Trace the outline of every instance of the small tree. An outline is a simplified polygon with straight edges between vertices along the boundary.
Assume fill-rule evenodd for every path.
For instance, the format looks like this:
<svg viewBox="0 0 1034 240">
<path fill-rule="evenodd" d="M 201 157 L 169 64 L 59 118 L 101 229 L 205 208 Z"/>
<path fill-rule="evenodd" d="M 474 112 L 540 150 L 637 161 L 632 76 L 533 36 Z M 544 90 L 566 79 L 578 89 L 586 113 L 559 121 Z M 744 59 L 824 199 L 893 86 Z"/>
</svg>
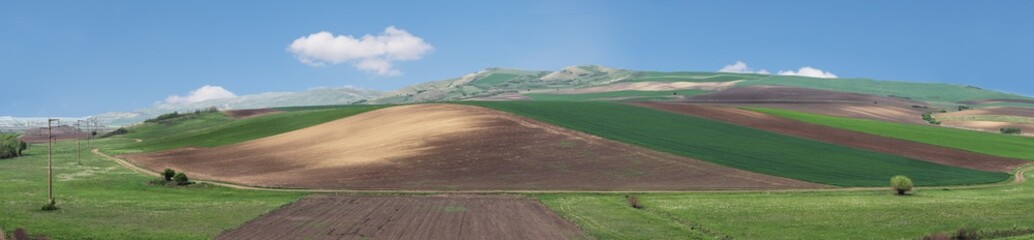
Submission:
<svg viewBox="0 0 1034 240">
<path fill-rule="evenodd" d="M 178 185 L 186 185 L 190 184 L 188 177 L 182 172 L 178 172 L 173 178 L 173 179 L 177 184 Z"/>
<path fill-rule="evenodd" d="M 174 176 L 176 176 L 176 172 L 173 170 L 169 168 L 167 168 L 163 171 L 162 175 L 165 181 L 169 181 L 173 180 Z"/>
<path fill-rule="evenodd" d="M 22 152 L 28 148 L 28 147 L 27 143 L 22 141 L 22 142 L 19 143 L 18 154 L 20 156 L 24 155 L 23 154 Z"/>
<path fill-rule="evenodd" d="M 912 190 L 913 186 L 913 182 L 907 177 L 903 175 L 899 175 L 891 178 L 890 182 L 892 187 L 897 193 L 899 195 L 903 195 L 907 192 Z"/>
<path fill-rule="evenodd" d="M 1016 127 L 1008 127 L 1004 128 L 1000 128 L 1000 132 L 1004 134 L 1019 134 L 1021 133 L 1021 129 Z"/>
</svg>

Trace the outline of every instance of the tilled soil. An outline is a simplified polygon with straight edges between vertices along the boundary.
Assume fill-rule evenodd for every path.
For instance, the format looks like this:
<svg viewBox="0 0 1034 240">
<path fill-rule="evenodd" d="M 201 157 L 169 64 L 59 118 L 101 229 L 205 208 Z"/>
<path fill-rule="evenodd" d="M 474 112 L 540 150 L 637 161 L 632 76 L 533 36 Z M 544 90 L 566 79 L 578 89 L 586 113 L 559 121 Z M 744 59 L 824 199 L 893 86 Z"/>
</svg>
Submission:
<svg viewBox="0 0 1034 240">
<path fill-rule="evenodd" d="M 194 178 L 232 182 L 253 186 L 366 190 L 671 190 L 823 188 L 828 186 L 754 173 L 641 148 L 546 124 L 507 113 L 474 106 L 447 104 L 421 104 L 386 108 L 267 138 L 212 149 L 189 148 L 153 153 L 127 155 L 123 157 L 156 172 L 167 167 L 186 172 Z"/>
<path fill-rule="evenodd" d="M 238 228 L 224 232 L 215 239 L 435 239 L 450 240 L 473 239 L 588 239 L 578 227 L 554 214 L 537 201 L 518 196 L 490 195 L 389 196 L 359 196 L 313 195 L 251 221 Z"/>
<path fill-rule="evenodd" d="M 634 103 L 637 105 L 721 121 L 733 124 L 799 137 L 901 156 L 948 165 L 988 171 L 1008 172 L 1015 168 L 1029 162 L 1020 160 L 998 157 L 938 146 L 844 130 L 842 129 L 781 118 L 761 113 L 729 107 L 693 104 L 652 102 L 650 103 Z"/>
<path fill-rule="evenodd" d="M 907 123 L 925 123 L 920 116 L 930 109 L 916 108 L 912 106 L 925 106 L 926 104 L 922 102 L 899 98 L 813 89 L 779 86 L 751 86 L 745 87 L 732 88 L 715 93 L 688 97 L 681 101 L 691 103 L 708 103 L 741 106 L 777 108 L 837 116 Z"/>
<path fill-rule="evenodd" d="M 234 110 L 230 110 L 222 111 L 229 116 L 238 119 L 243 119 L 257 116 L 280 113 L 284 111 L 274 109 L 265 108 L 261 109 L 248 109 Z"/>
</svg>

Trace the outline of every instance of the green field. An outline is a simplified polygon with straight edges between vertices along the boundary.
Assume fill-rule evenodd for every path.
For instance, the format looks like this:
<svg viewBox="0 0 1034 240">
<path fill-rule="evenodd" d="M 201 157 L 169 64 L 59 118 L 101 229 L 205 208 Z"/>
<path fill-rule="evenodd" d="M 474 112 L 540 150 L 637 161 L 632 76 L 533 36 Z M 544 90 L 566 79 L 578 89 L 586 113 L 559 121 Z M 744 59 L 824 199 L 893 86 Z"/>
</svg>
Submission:
<svg viewBox="0 0 1034 240">
<path fill-rule="evenodd" d="M 282 113 L 259 116 L 245 119 L 235 120 L 219 112 L 211 113 L 202 113 L 200 117 L 174 122 L 170 124 L 156 123 L 146 123 L 130 128 L 130 133 L 125 137 L 142 139 L 143 142 L 132 144 L 126 148 L 145 152 L 158 151 L 190 146 L 201 147 L 216 147 L 274 135 L 307 127 L 349 116 L 384 107 L 384 106 L 359 105 L 355 106 L 318 107 L 295 109 L 287 109 L 293 111 Z"/>
<path fill-rule="evenodd" d="M 54 157 L 54 193 L 60 210 L 49 212 L 38 210 L 47 200 L 47 167 L 46 145 L 31 145 L 27 156 L 0 161 L 0 228 L 10 233 L 17 228 L 25 228 L 31 234 L 42 234 L 51 239 L 209 239 L 226 229 L 232 229 L 248 220 L 301 198 L 301 194 L 291 193 L 237 190 L 212 186 L 171 187 L 147 185 L 152 178 L 126 169 L 110 160 L 106 160 L 87 151 L 83 142 L 82 167 L 75 163 L 75 141 L 63 141 L 55 144 Z M 93 142 L 94 147 L 110 148 L 130 143 L 129 139 L 117 137 Z"/>
<path fill-rule="evenodd" d="M 627 80 L 623 80 L 622 82 L 724 82 L 740 80 L 757 79 L 765 77 L 765 75 L 732 73 L 695 72 L 639 72 L 637 75 Z"/>
<path fill-rule="evenodd" d="M 517 74 L 504 73 L 492 73 L 492 74 L 476 80 L 470 84 L 480 87 L 489 87 L 501 84 L 514 78 L 520 75 Z"/>
<path fill-rule="evenodd" d="M 890 191 L 774 192 L 637 194 L 645 208 L 641 210 L 629 208 L 622 194 L 548 194 L 538 196 L 551 209 L 580 226 L 592 236 L 602 239 L 686 239 L 730 236 L 734 239 L 916 239 L 935 232 L 949 233 L 964 227 L 982 230 L 997 230 L 1017 228 L 1034 228 L 1034 219 L 1030 215 L 1034 208 L 1034 184 L 1027 183 L 976 189 L 960 189 L 944 190 L 936 188 L 920 189 L 912 196 L 896 196 Z M 1034 178 L 1034 173 L 1027 172 L 1027 179 Z"/>
<path fill-rule="evenodd" d="M 1034 160 L 1034 138 L 985 132 L 973 131 L 933 126 L 884 122 L 871 120 L 837 117 L 777 109 L 757 108 L 748 108 L 748 109 L 785 118 L 877 135 L 954 148 L 992 155 L 1019 159 Z"/>
<path fill-rule="evenodd" d="M 514 113 L 567 128 L 630 144 L 755 172 L 813 182 L 842 186 L 885 186 L 892 175 L 906 174 L 922 186 L 990 183 L 1008 179 L 1008 174 L 978 171 L 942 165 L 906 158 L 777 134 L 720 122 L 618 103 L 596 102 L 529 102 L 464 102 L 471 104 Z"/>
<path fill-rule="evenodd" d="M 1032 99 L 1024 96 L 980 89 L 971 86 L 936 83 L 926 83 L 904 82 L 846 78 L 826 79 L 791 76 L 773 76 L 756 80 L 745 81 L 737 84 L 737 87 L 761 85 L 772 85 L 798 87 L 868 94 L 880 96 L 894 96 L 909 97 L 916 100 L 925 101 L 937 104 L 950 104 L 961 101 L 984 99 Z"/>
<path fill-rule="evenodd" d="M 691 89 L 684 90 L 662 91 L 637 91 L 633 90 L 593 93 L 573 94 L 545 94 L 541 93 L 527 94 L 522 94 L 538 101 L 582 101 L 595 100 L 618 99 L 626 100 L 633 99 L 640 100 L 647 99 L 670 98 L 676 96 L 690 96 L 709 93 L 711 91 Z"/>
</svg>

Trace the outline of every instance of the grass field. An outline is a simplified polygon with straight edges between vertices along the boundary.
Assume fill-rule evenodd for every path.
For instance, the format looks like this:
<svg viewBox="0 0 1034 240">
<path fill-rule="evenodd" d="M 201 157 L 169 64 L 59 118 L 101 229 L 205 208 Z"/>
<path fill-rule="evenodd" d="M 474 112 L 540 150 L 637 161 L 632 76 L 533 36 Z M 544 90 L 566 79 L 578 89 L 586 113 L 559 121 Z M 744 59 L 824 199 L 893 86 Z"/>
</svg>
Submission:
<svg viewBox="0 0 1034 240">
<path fill-rule="evenodd" d="M 518 76 L 517 74 L 505 73 L 493 73 L 487 76 L 476 80 L 470 84 L 480 87 L 489 87 L 497 85 L 503 83 L 512 79 Z"/>
<path fill-rule="evenodd" d="M 790 76 L 770 76 L 770 77 L 738 83 L 736 86 L 773 85 L 819 89 L 868 94 L 880 96 L 901 96 L 932 103 L 949 104 L 960 101 L 984 99 L 1031 99 L 1023 96 L 987 90 L 961 85 L 934 83 L 897 82 L 866 79 L 856 79 L 846 78 L 826 79 Z"/>
<path fill-rule="evenodd" d="M 75 164 L 75 141 L 64 141 L 55 144 L 54 157 L 54 193 L 60 210 L 49 212 L 38 210 L 47 200 L 47 167 L 46 145 L 31 145 L 28 156 L 0 161 L 0 227 L 9 233 L 17 228 L 25 228 L 31 234 L 42 233 L 50 239 L 209 239 L 225 229 L 233 228 L 253 218 L 300 198 L 302 194 L 236 190 L 212 186 L 170 187 L 147 185 L 152 178 L 126 169 L 109 160 L 105 160 L 87 151 L 84 142 L 82 166 Z M 116 138 L 93 141 L 94 147 L 108 148 L 130 143 L 130 139 Z"/>
<path fill-rule="evenodd" d="M 125 137 L 142 139 L 143 142 L 132 144 L 126 147 L 141 152 L 158 151 L 190 146 L 203 147 L 216 147 L 274 135 L 307 127 L 380 108 L 385 106 L 374 106 L 361 105 L 357 106 L 320 107 L 313 109 L 296 109 L 292 111 L 283 113 L 259 116 L 245 119 L 234 120 L 221 113 L 203 113 L 201 117 L 176 122 L 169 124 L 147 123 L 131 128 L 131 132 Z"/>
<path fill-rule="evenodd" d="M 669 98 L 677 96 L 689 96 L 710 93 L 710 91 L 691 89 L 687 89 L 683 90 L 663 91 L 638 91 L 632 90 L 594 93 L 572 94 L 522 94 L 538 101 L 582 101 L 606 99 L 624 99 L 663 98 Z"/>
<path fill-rule="evenodd" d="M 963 130 L 943 127 L 883 122 L 879 121 L 837 117 L 799 112 L 788 110 L 760 108 L 748 108 L 751 110 L 791 119 L 877 135 L 960 149 L 998 156 L 1029 160 L 1034 160 L 1034 138 L 975 131 Z"/>
<path fill-rule="evenodd" d="M 782 135 L 720 122 L 623 104 L 600 102 L 530 102 L 472 102 L 466 103 L 514 113 L 563 127 L 611 139 L 660 151 L 712 162 L 732 167 L 765 174 L 840 186 L 885 186 L 892 175 L 905 174 L 915 180 L 917 185 L 925 186 L 988 183 L 1008 179 L 1008 174 L 977 171 L 953 167 L 799 138 Z"/>
<path fill-rule="evenodd" d="M 735 239 L 916 239 L 935 232 L 952 232 L 963 227 L 988 230 L 1034 227 L 1034 218 L 1028 216 L 1034 209 L 1034 184 L 1027 182 L 1022 184 L 976 189 L 961 189 L 945 190 L 934 188 L 921 189 L 911 196 L 896 196 L 890 191 L 779 192 L 637 194 L 645 208 L 641 210 L 630 208 L 622 194 L 547 194 L 538 196 L 550 208 L 579 225 L 591 235 L 601 239 L 671 239 L 712 238 L 729 235 Z M 1034 174 L 1027 172 L 1027 178 L 1033 178 Z"/>
</svg>

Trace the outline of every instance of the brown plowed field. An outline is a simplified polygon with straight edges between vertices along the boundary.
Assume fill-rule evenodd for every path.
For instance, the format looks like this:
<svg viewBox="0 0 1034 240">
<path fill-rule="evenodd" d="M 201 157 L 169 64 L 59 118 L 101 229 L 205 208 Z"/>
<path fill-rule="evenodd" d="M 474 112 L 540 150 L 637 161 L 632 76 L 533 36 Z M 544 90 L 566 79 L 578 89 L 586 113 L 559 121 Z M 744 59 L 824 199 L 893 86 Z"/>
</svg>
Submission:
<svg viewBox="0 0 1034 240">
<path fill-rule="evenodd" d="M 81 132 L 73 127 L 65 125 L 60 126 L 55 126 L 50 129 L 52 135 L 56 141 L 69 140 L 75 139 L 79 136 L 84 137 L 88 136 L 83 132 Z M 29 129 L 21 133 L 19 137 L 20 140 L 28 143 L 46 143 L 47 141 L 48 132 L 47 128 L 38 128 L 34 129 Z"/>
<path fill-rule="evenodd" d="M 683 102 L 700 103 L 715 103 L 728 105 L 779 108 L 814 113 L 837 116 L 907 123 L 925 123 L 920 116 L 929 109 L 913 108 L 912 105 L 925 107 L 926 103 L 898 98 L 823 90 L 778 86 L 751 86 L 734 88 L 710 94 L 700 95 L 685 98 Z"/>
<path fill-rule="evenodd" d="M 422 196 L 347 196 L 317 195 L 308 197 L 251 221 L 236 229 L 222 233 L 216 239 L 431 239 L 450 240 L 473 239 L 588 239 L 575 225 L 557 216 L 537 201 L 517 196 L 486 196 L 464 195 Z"/>
<path fill-rule="evenodd" d="M 896 155 L 948 165 L 988 171 L 1008 172 L 1015 168 L 1028 162 L 1019 160 L 997 157 L 949 148 L 884 137 L 781 118 L 761 113 L 729 107 L 678 103 L 635 103 L 641 106 L 706 118 L 777 133 L 806 138 L 847 146 Z"/>
<path fill-rule="evenodd" d="M 234 110 L 230 110 L 222 111 L 227 115 L 237 119 L 241 119 L 270 114 L 280 113 L 284 111 L 273 109 L 263 108 L 265 109 L 250 109 Z"/>
<path fill-rule="evenodd" d="M 168 167 L 184 171 L 197 178 L 232 182 L 255 186 L 371 190 L 647 190 L 823 188 L 827 186 L 811 183 L 758 174 L 640 148 L 545 124 L 511 114 L 474 106 L 447 104 L 422 104 L 392 107 L 369 112 L 288 133 L 238 144 L 208 149 L 192 148 L 153 153 L 128 155 L 124 157 L 156 172 Z"/>
</svg>

